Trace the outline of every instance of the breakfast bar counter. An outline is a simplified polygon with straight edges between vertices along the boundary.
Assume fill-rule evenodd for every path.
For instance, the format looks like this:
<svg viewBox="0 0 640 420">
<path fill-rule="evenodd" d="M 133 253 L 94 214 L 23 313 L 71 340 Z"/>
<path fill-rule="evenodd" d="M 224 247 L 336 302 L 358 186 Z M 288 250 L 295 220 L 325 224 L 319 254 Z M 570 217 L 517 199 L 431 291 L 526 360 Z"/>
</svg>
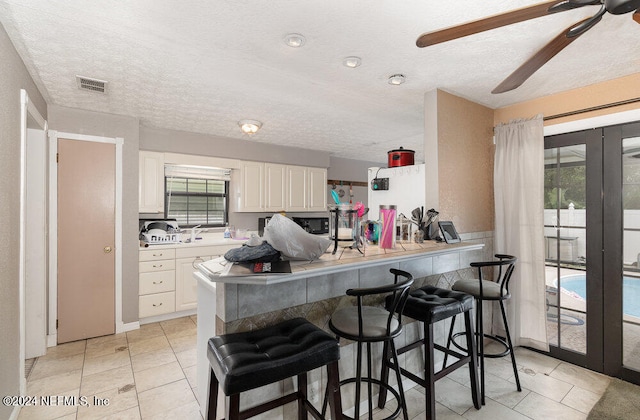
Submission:
<svg viewBox="0 0 640 420">
<path fill-rule="evenodd" d="M 450 244 L 427 241 L 423 243 L 397 242 L 394 249 L 381 249 L 376 246 L 366 246 L 361 253 L 357 249 L 340 248 L 332 255 L 333 245 L 316 261 L 291 261 L 291 274 L 266 274 L 247 276 L 221 276 L 215 263 L 200 264 L 194 274 L 198 284 L 197 326 L 198 330 L 198 388 L 201 393 L 201 401 L 206 401 L 208 362 L 206 356 L 207 339 L 215 335 L 253 330 L 274 324 L 282 320 L 301 317 L 326 330 L 330 318 L 336 309 L 353 303 L 351 298 L 345 295 L 347 288 L 370 287 L 386 284 L 393 280 L 388 269 L 395 268 L 407 271 L 415 277 L 414 287 L 431 284 L 446 288 L 459 279 L 474 274 L 469 268 L 470 262 L 486 259 L 493 249 L 486 249 L 484 239 L 477 239 Z"/>
</svg>

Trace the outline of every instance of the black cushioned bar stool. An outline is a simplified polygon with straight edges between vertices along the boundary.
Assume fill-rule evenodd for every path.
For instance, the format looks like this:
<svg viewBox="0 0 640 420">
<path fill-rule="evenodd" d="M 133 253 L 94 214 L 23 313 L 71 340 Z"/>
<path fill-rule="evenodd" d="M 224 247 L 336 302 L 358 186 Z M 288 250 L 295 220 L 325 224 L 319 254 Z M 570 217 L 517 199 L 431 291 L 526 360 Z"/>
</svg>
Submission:
<svg viewBox="0 0 640 420">
<path fill-rule="evenodd" d="M 476 300 L 476 333 L 478 340 L 478 353 L 480 360 L 481 403 L 485 404 L 485 367 L 484 358 L 495 358 L 510 355 L 517 388 L 521 392 L 520 383 L 504 305 L 504 301 L 510 298 L 509 283 L 514 270 L 517 258 L 511 255 L 495 254 L 497 260 L 482 262 L 473 262 L 469 265 L 478 269 L 478 279 L 462 280 L 455 282 L 451 289 L 471 294 Z M 485 301 L 498 301 L 500 308 L 505 329 L 506 337 L 504 338 L 484 333 L 483 324 L 483 303 Z M 501 344 L 505 348 L 504 352 L 488 354 L 484 349 L 484 338 L 491 339 Z M 494 280 L 484 280 L 483 275 L 483 268 L 498 269 L 494 274 Z M 450 331 L 449 336 L 450 341 L 457 336 Z M 456 342 L 452 341 L 455 346 L 462 348 Z"/>
<path fill-rule="evenodd" d="M 342 412 L 339 385 L 338 361 L 340 356 L 338 342 L 334 337 L 302 318 L 296 318 L 260 330 L 216 336 L 209 340 L 207 354 L 211 368 L 211 376 L 209 384 L 208 420 L 216 419 L 218 385 L 219 384 L 227 397 L 227 420 L 247 419 L 277 407 L 298 400 L 298 419 L 307 419 L 307 413 L 311 413 L 315 418 L 322 419 L 321 413 L 307 400 L 307 372 L 326 365 L 328 374 L 327 392 L 332 419 L 341 419 Z M 297 375 L 297 391 L 249 409 L 240 412 L 240 393 Z"/>
<path fill-rule="evenodd" d="M 413 278 L 411 274 L 397 269 L 389 269 L 394 276 L 394 284 L 368 288 L 348 289 L 346 295 L 357 297 L 357 305 L 340 309 L 332 315 L 329 325 L 330 329 L 339 337 L 355 341 L 357 346 L 356 371 L 356 377 L 342 380 L 339 384 L 355 383 L 356 390 L 355 403 L 355 419 L 360 419 L 360 404 L 361 386 L 363 382 L 367 384 L 368 398 L 368 418 L 373 419 L 372 384 L 380 387 L 379 393 L 384 389 L 392 393 L 398 401 L 398 407 L 386 420 L 396 418 L 402 410 L 404 419 L 408 419 L 406 403 L 398 369 L 396 372 L 399 388 L 398 392 L 385 382 L 372 377 L 371 342 L 384 342 L 384 346 L 390 348 L 388 352 L 398 366 L 397 357 L 393 339 L 402 332 L 402 309 L 406 301 Z M 363 299 L 373 295 L 388 295 L 390 311 L 383 307 L 363 305 Z M 367 354 L 367 374 L 363 377 L 361 372 L 362 364 L 362 344 L 366 342 Z"/>
<path fill-rule="evenodd" d="M 400 372 L 408 378 L 425 388 L 426 404 L 426 419 L 435 419 L 436 414 L 435 391 L 435 382 L 463 365 L 468 364 L 470 373 L 472 400 L 477 409 L 481 408 L 477 374 L 477 357 L 472 317 L 472 312 L 474 301 L 473 297 L 467 294 L 430 286 L 425 286 L 411 292 L 404 308 L 404 315 L 422 322 L 424 329 L 424 337 L 397 350 L 399 355 L 424 345 L 425 369 L 423 379 L 401 367 Z M 433 324 L 444 319 L 452 318 L 452 326 L 457 314 L 464 314 L 466 339 L 469 351 L 463 354 L 434 342 L 434 335 Z M 389 367 L 395 368 L 396 361 L 392 361 L 386 348 L 383 363 L 382 380 L 387 381 Z M 445 357 L 442 369 L 436 372 L 435 367 L 435 349 L 445 353 Z M 451 355 L 459 359 L 450 366 L 446 366 L 446 355 Z M 382 391 L 379 396 L 379 406 L 383 407 L 386 396 Z M 387 301 L 387 306 L 392 302 Z"/>
</svg>

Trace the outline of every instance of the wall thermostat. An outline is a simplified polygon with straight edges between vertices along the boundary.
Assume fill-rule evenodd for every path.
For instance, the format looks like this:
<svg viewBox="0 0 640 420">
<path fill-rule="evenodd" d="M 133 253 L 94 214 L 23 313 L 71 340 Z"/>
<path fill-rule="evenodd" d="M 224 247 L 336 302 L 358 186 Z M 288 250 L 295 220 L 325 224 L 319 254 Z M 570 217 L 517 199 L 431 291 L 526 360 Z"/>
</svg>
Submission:
<svg viewBox="0 0 640 420">
<path fill-rule="evenodd" d="M 375 191 L 382 190 L 388 190 L 389 188 L 389 178 L 374 178 L 371 182 L 371 189 Z"/>
</svg>

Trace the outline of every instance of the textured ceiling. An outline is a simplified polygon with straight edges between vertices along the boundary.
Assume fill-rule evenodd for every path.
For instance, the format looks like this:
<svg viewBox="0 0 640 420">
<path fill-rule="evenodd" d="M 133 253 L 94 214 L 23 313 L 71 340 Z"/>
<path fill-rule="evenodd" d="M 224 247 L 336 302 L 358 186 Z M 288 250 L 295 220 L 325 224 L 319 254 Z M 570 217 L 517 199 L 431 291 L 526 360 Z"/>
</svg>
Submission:
<svg viewBox="0 0 640 420">
<path fill-rule="evenodd" d="M 561 52 L 515 91 L 493 96 L 490 91 L 537 50 L 570 25 L 597 12 L 598 6 L 590 6 L 517 24 L 422 49 L 414 45 L 419 34 L 540 2 L 528 0 L 455 0 L 445 1 L 423 0 L 302 0 L 247 1 L 243 0 L 177 1 L 173 0 L 101 1 L 71 0 L 0 0 L 0 20 L 49 104 L 138 117 L 147 126 L 196 132 L 243 139 L 237 124 L 240 119 L 256 119 L 265 123 L 252 141 L 327 151 L 344 158 L 385 161 L 387 151 L 402 146 L 417 151 L 417 160 L 423 160 L 423 93 L 439 88 L 487 106 L 496 108 L 640 71 L 640 26 L 627 15 L 606 14 L 601 22 Z M 74 76 L 80 75 L 109 81 L 107 95 L 79 91 Z M 296 50 L 283 44 L 284 35 L 295 32 L 305 35 L 307 44 Z M 344 56 L 361 56 L 363 65 L 353 70 L 342 65 Z M 387 78 L 394 73 L 405 73 L 407 82 L 399 86 L 388 85 Z"/>
</svg>

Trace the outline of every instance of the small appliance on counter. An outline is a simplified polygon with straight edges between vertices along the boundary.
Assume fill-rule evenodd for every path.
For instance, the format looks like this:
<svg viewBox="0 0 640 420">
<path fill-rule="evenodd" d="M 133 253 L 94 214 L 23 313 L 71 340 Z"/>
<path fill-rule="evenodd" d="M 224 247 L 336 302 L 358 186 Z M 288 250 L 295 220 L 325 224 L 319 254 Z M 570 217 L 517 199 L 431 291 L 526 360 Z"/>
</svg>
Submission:
<svg viewBox="0 0 640 420">
<path fill-rule="evenodd" d="M 139 227 L 140 231 L 139 235 L 139 239 L 147 244 L 163 244 L 180 243 L 182 240 L 182 234 L 176 219 L 159 219 L 157 220 L 139 220 Z"/>
<path fill-rule="evenodd" d="M 329 233 L 329 217 L 292 217 L 292 220 L 305 229 L 308 233 L 315 234 L 325 234 Z"/>
</svg>

